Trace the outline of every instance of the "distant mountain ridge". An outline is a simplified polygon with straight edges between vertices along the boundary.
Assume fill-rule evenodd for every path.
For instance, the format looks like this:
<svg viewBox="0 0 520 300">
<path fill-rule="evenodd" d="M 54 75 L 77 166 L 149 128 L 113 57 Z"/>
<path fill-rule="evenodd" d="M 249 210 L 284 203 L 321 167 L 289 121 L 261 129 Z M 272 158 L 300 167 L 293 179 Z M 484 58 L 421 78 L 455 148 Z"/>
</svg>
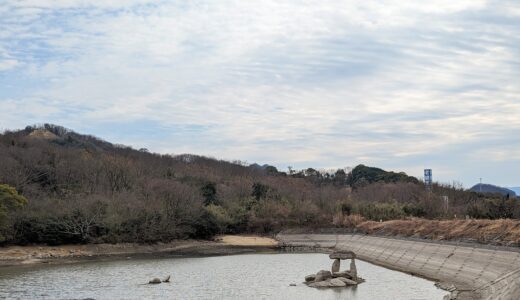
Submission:
<svg viewBox="0 0 520 300">
<path fill-rule="evenodd" d="M 265 169 L 271 165 L 266 164 L 260 165 L 257 163 L 252 163 L 254 164 L 250 164 L 249 167 L 256 169 L 263 169 L 261 170 Z"/>
<path fill-rule="evenodd" d="M 515 195 L 520 196 L 520 187 L 508 187 L 508 189 L 512 190 L 517 194 Z"/>
<path fill-rule="evenodd" d="M 504 196 L 508 195 L 509 193 L 509 196 L 514 197 L 517 195 L 513 190 L 506 188 L 490 184 L 481 184 L 479 183 L 470 188 L 469 190 L 476 192 L 489 193 L 496 194 L 500 194 Z"/>
</svg>

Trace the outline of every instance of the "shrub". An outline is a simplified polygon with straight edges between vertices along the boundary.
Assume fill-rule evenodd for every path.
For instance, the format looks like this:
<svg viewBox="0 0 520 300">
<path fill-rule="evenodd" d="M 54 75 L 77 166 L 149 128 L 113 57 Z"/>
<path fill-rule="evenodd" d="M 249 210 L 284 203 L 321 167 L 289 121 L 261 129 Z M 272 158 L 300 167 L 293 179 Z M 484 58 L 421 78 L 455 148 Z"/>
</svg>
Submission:
<svg viewBox="0 0 520 300">
<path fill-rule="evenodd" d="M 406 216 L 406 214 L 403 209 L 403 206 L 399 204 L 394 202 L 395 203 L 378 203 L 360 204 L 358 207 L 358 212 L 364 217 L 371 220 L 383 220 L 400 219 Z"/>
<path fill-rule="evenodd" d="M 19 194 L 15 188 L 10 186 L 6 184 L 0 184 L 0 242 L 3 242 L 5 240 L 5 236 L 4 236 L 7 225 L 7 220 L 9 216 L 9 212 L 22 207 L 27 204 L 27 199 Z"/>
<path fill-rule="evenodd" d="M 207 212 L 207 214 L 211 216 L 210 218 L 215 221 L 215 225 L 216 225 L 219 232 L 219 233 L 223 233 L 227 231 L 228 226 L 233 222 L 225 209 L 218 205 L 211 204 L 203 208 Z"/>
</svg>

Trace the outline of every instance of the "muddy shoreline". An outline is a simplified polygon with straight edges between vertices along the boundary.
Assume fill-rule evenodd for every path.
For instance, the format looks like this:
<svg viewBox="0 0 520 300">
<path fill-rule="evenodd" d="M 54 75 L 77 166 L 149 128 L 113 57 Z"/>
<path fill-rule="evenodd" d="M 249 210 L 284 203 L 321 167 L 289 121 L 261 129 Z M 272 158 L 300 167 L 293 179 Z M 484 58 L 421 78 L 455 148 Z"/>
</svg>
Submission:
<svg viewBox="0 0 520 300">
<path fill-rule="evenodd" d="M 94 261 L 150 257 L 207 256 L 228 255 L 259 252 L 272 252 L 278 249 L 278 243 L 273 239 L 265 237 L 249 236 L 221 236 L 212 241 L 200 240 L 181 240 L 168 243 L 147 244 L 134 244 L 130 243 L 112 244 L 63 245 L 59 246 L 34 245 L 26 246 L 10 246 L 0 248 L 0 267 L 42 264 L 63 264 L 87 261 Z"/>
</svg>

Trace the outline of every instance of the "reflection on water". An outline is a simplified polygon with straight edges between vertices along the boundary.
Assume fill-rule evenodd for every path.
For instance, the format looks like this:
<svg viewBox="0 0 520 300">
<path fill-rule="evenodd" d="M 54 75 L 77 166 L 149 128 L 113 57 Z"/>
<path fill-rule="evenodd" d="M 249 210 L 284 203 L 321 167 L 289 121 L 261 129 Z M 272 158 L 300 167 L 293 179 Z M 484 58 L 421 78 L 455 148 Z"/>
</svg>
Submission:
<svg viewBox="0 0 520 300">
<path fill-rule="evenodd" d="M 332 261 L 324 254 L 258 254 L 194 258 L 135 259 L 105 262 L 88 262 L 69 265 L 0 268 L 0 298 L 17 299 L 203 299 L 348 299 L 356 300 L 369 299 L 441 299 L 447 292 L 437 289 L 430 281 L 386 269 L 360 261 L 356 261 L 360 276 L 366 279 L 366 282 L 356 287 L 319 290 L 308 287 L 302 283 L 304 276 L 322 269 L 329 269 Z M 155 285 L 143 284 L 154 277 L 163 277 L 172 275 L 172 282 Z M 341 270 L 348 269 L 348 265 L 344 263 Z M 288 286 L 297 282 L 297 286 Z"/>
</svg>

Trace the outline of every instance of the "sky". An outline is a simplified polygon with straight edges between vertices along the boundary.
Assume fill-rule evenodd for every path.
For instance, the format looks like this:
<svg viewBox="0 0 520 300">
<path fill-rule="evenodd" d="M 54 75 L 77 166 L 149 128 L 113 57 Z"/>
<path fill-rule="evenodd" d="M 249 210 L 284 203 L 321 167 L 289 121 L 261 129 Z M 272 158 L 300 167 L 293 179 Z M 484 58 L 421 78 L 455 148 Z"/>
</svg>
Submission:
<svg viewBox="0 0 520 300">
<path fill-rule="evenodd" d="M 480 181 L 506 186 L 520 186 L 520 2 L 516 0 L 395 0 L 249 1 L 49 0 L 3 0 L 0 9 L 0 130 L 15 129 L 38 123 L 53 123 L 113 142 L 170 154 L 193 153 L 222 159 L 272 164 L 284 171 L 288 168 L 343 168 L 363 164 L 407 173 L 422 178 L 424 168 L 432 168 L 434 180 L 446 183 L 455 181 L 469 187 Z"/>
</svg>

